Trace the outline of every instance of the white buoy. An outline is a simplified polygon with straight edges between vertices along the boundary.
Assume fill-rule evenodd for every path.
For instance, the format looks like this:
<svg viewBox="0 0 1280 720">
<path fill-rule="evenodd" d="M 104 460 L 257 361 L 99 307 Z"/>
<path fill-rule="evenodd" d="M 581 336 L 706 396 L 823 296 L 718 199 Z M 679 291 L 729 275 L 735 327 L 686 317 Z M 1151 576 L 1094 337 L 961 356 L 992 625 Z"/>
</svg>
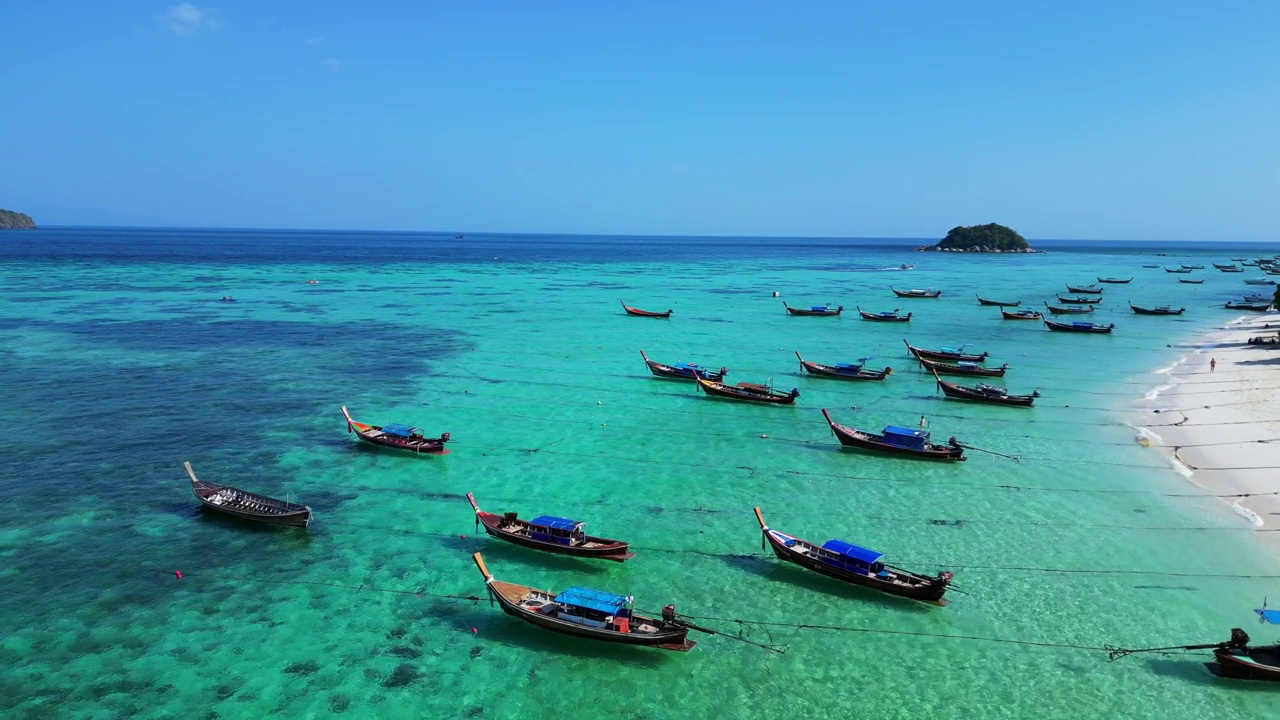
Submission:
<svg viewBox="0 0 1280 720">
<path fill-rule="evenodd" d="M 779 297 L 780 295 L 781 294 L 777 291 L 774 291 L 773 293 L 773 297 Z"/>
</svg>

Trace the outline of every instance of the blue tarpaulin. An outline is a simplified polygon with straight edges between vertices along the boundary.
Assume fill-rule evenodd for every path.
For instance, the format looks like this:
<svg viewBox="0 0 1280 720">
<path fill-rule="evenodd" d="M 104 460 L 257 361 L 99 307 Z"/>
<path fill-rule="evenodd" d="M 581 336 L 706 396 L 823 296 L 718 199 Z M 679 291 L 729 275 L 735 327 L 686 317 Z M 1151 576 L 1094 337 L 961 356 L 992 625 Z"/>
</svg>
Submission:
<svg viewBox="0 0 1280 720">
<path fill-rule="evenodd" d="M 557 517 L 553 516 L 541 515 L 530 521 L 531 525 L 555 529 L 559 530 L 572 531 L 584 523 L 575 520 Z"/>
<path fill-rule="evenodd" d="M 1274 609 L 1267 609 L 1264 604 L 1263 608 L 1254 611 L 1260 616 L 1260 622 L 1264 622 L 1277 625 L 1280 625 L 1280 610 Z"/>
<path fill-rule="evenodd" d="M 861 364 L 840 363 L 836 363 L 835 367 L 845 370 L 856 371 L 860 370 L 862 366 Z"/>
<path fill-rule="evenodd" d="M 824 544 L 823 548 L 839 554 L 845 557 L 870 565 L 879 561 L 884 555 L 877 551 L 865 548 L 837 539 L 831 539 Z"/>
<path fill-rule="evenodd" d="M 382 432 L 386 434 L 408 438 L 418 429 L 402 424 L 391 424 L 382 427 Z"/>
<path fill-rule="evenodd" d="M 609 614 L 615 614 L 618 609 L 624 607 L 627 603 L 627 598 L 604 592 L 580 587 L 571 587 L 561 592 L 554 600 L 558 603 L 588 609 Z"/>
<path fill-rule="evenodd" d="M 829 305 L 825 306 L 811 306 L 811 310 L 814 311 L 826 311 L 829 307 Z"/>
<path fill-rule="evenodd" d="M 924 430 L 916 430 L 895 426 L 886 426 L 883 432 L 884 439 L 886 443 L 906 448 L 923 450 L 926 442 L 929 437 L 929 432 Z"/>
</svg>

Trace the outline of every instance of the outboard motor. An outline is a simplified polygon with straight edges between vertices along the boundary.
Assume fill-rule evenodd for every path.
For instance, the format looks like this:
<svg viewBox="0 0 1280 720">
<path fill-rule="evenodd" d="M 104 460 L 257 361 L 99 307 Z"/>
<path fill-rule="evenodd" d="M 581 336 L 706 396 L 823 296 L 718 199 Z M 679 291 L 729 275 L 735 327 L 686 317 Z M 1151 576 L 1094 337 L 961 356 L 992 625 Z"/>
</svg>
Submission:
<svg viewBox="0 0 1280 720">
<path fill-rule="evenodd" d="M 515 521 L 518 517 L 518 513 L 513 511 L 509 511 L 504 513 L 504 519 L 510 521 Z"/>
<path fill-rule="evenodd" d="M 790 393 L 791 398 L 797 398 L 800 394 L 798 389 L 797 388 L 793 388 Z"/>
<path fill-rule="evenodd" d="M 1230 647 L 1243 648 L 1247 646 L 1250 641 L 1250 636 L 1242 628 L 1233 628 L 1231 632 L 1231 638 L 1228 644 Z"/>
<path fill-rule="evenodd" d="M 676 622 L 677 617 L 676 612 L 675 605 L 672 603 L 664 606 L 662 613 L 662 618 L 665 622 L 672 623 Z"/>
</svg>

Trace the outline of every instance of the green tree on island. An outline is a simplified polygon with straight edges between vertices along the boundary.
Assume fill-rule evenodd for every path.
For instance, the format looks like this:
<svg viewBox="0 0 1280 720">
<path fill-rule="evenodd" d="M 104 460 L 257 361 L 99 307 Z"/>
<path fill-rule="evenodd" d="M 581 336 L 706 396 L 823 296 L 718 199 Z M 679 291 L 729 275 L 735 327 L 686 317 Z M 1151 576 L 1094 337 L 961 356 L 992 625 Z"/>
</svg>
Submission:
<svg viewBox="0 0 1280 720">
<path fill-rule="evenodd" d="M 23 229 L 36 227 L 32 218 L 28 215 L 18 212 L 0 209 L 0 229 Z"/>
<path fill-rule="evenodd" d="M 937 244 L 936 249 L 998 251 L 1006 252 L 1030 250 L 1030 246 L 1024 237 L 1011 228 L 994 223 L 984 225 L 966 226 L 958 226 L 949 231 L 945 238 Z"/>
</svg>

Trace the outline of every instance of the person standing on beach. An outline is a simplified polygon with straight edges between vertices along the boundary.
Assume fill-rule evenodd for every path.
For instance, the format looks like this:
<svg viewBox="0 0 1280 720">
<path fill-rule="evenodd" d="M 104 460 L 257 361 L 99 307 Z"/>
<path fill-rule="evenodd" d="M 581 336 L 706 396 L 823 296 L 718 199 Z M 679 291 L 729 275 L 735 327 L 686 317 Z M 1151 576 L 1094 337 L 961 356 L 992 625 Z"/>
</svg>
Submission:
<svg viewBox="0 0 1280 720">
<path fill-rule="evenodd" d="M 1216 367 L 1216 360 L 1215 358 L 1211 358 L 1210 365 L 1211 373 L 1215 371 Z"/>
</svg>

